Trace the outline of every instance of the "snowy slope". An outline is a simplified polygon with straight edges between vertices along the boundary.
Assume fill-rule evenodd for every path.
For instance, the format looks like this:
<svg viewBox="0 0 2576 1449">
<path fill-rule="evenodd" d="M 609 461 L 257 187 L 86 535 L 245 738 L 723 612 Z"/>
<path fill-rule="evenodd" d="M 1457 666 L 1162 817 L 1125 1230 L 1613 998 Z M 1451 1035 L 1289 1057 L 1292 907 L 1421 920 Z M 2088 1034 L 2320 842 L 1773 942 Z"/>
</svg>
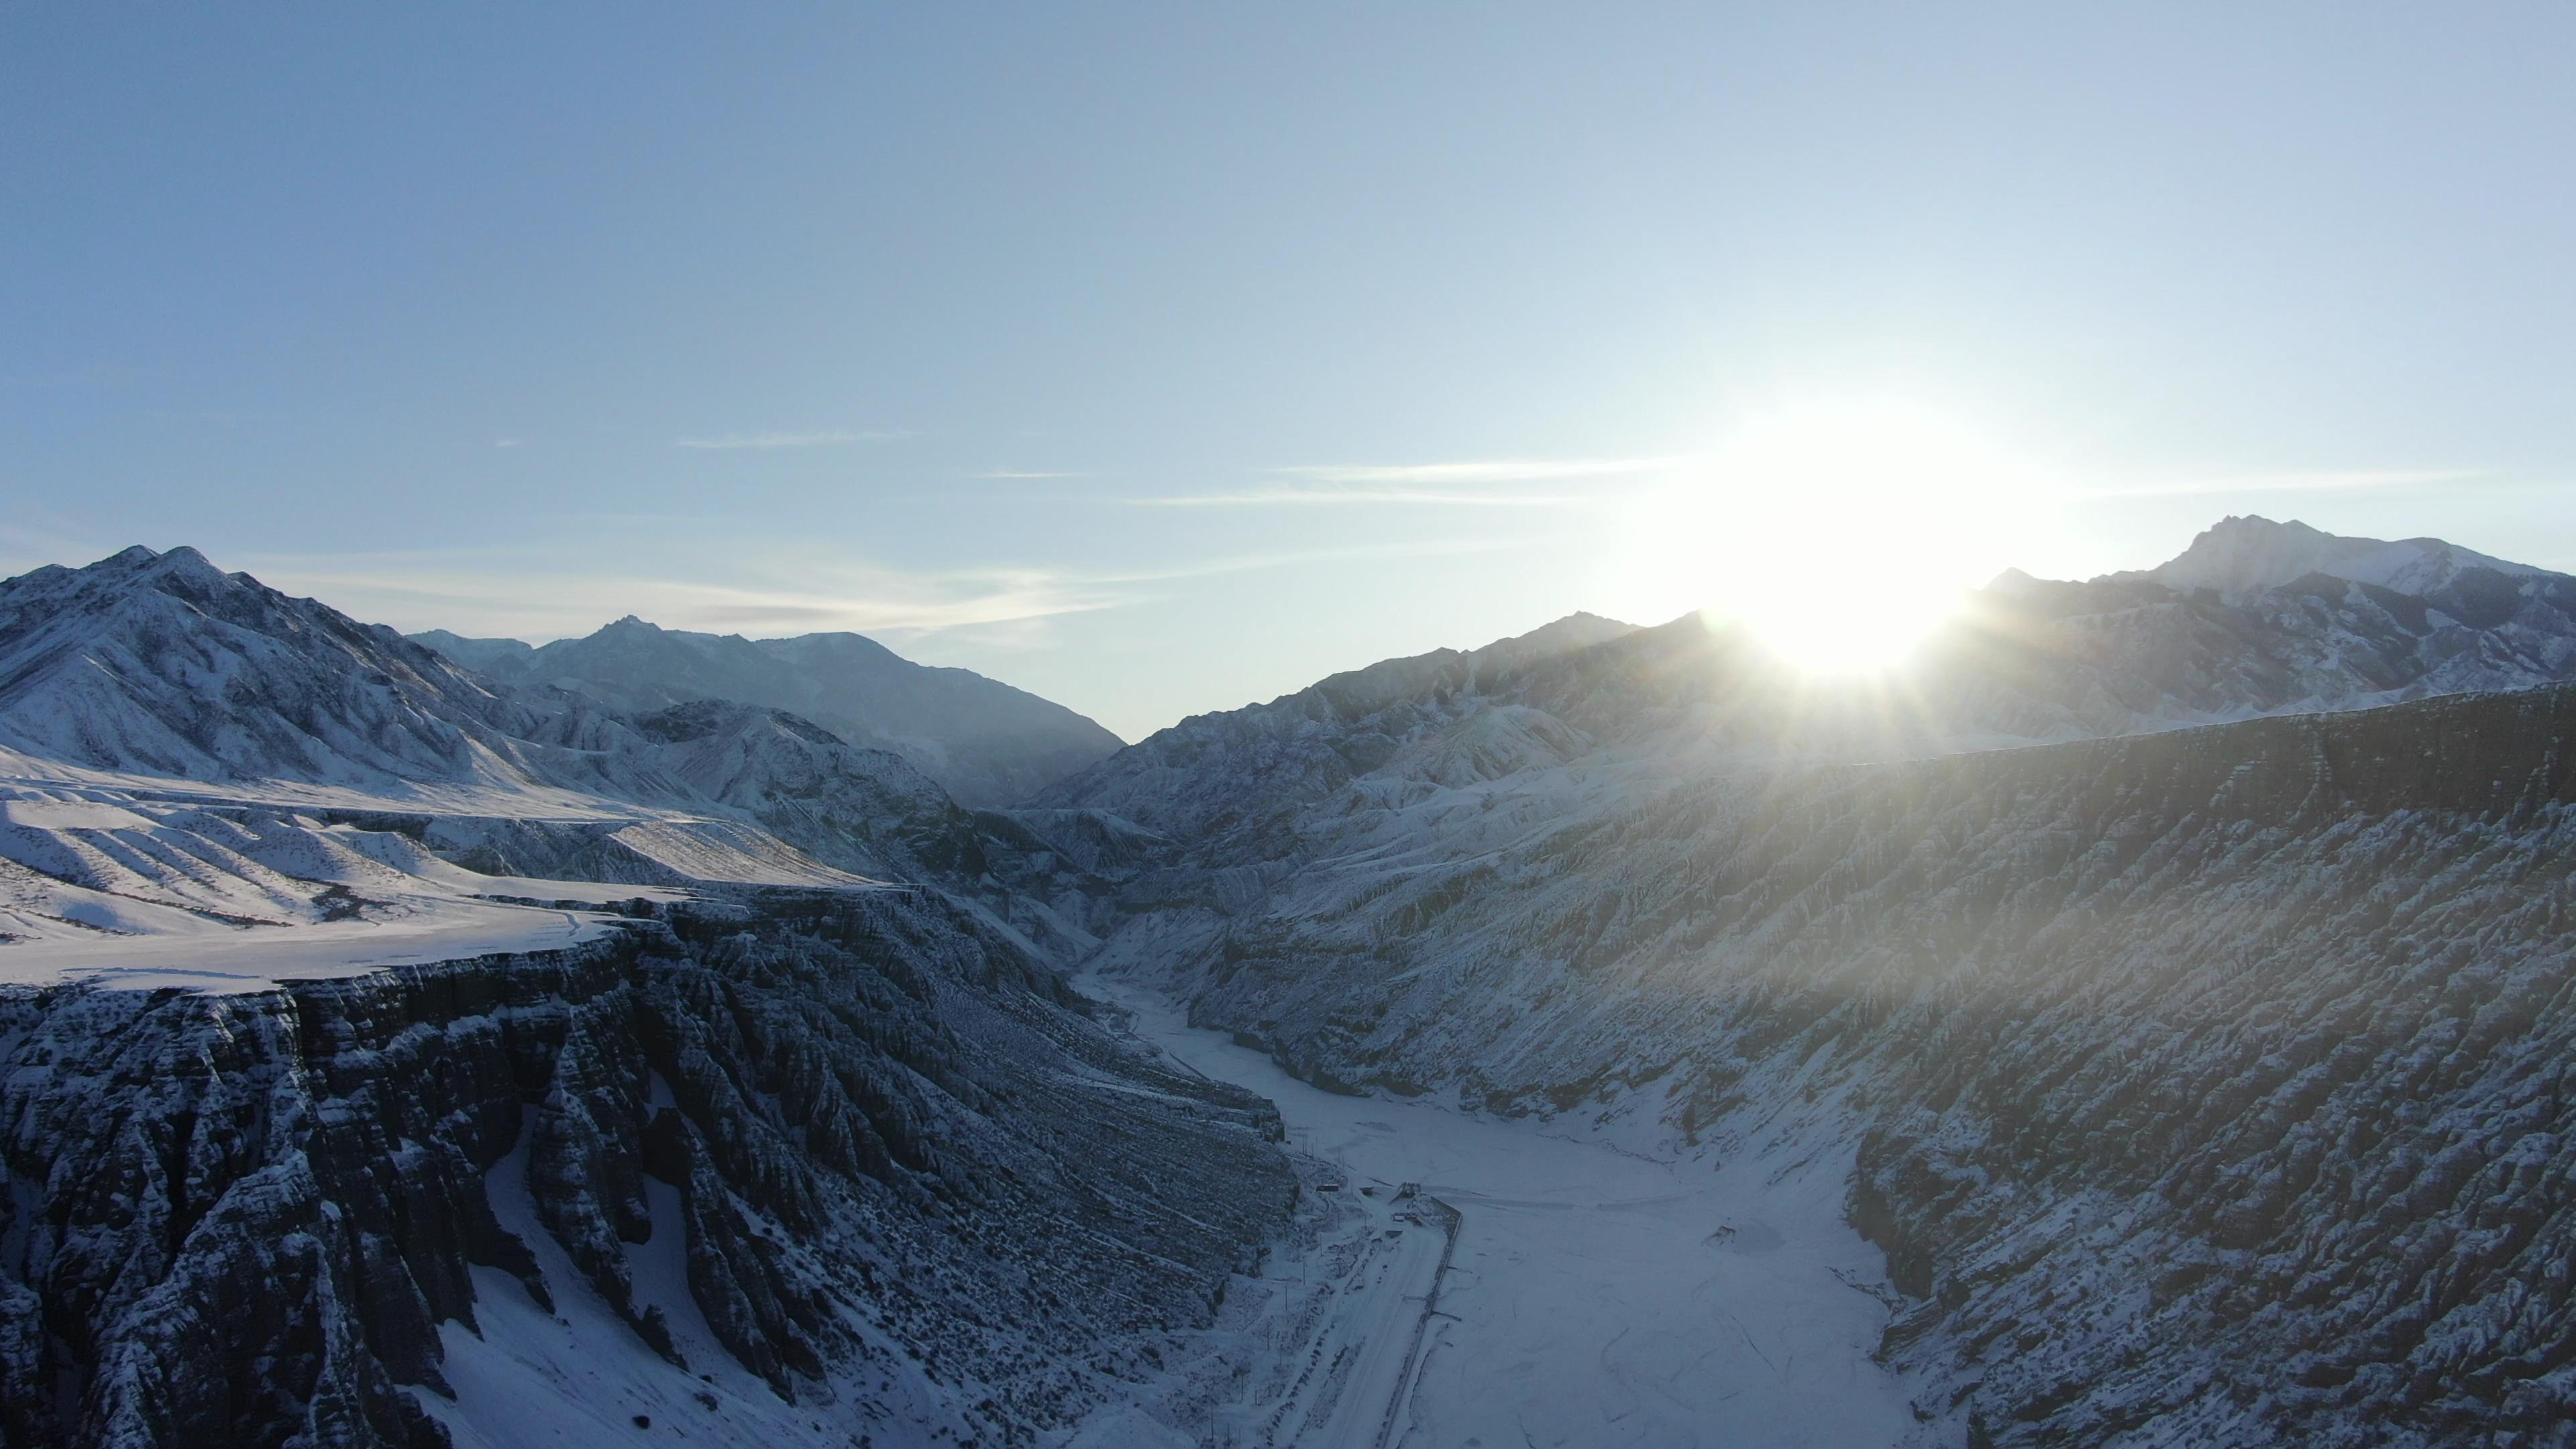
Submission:
<svg viewBox="0 0 2576 1449">
<path fill-rule="evenodd" d="M 2576 1320 L 2560 1271 L 2576 1233 L 2559 1065 L 2575 1056 L 2573 581 L 2419 539 L 2389 545 L 2231 519 L 2164 570 L 2064 584 L 2008 574 L 1895 676 L 1816 681 L 1738 631 L 1575 618 L 1519 639 L 1370 666 L 1255 708 L 1194 718 L 1006 810 L 966 810 L 914 765 L 779 703 L 686 697 L 769 647 L 621 626 L 645 695 L 483 680 L 405 642 L 180 555 L 133 554 L 0 586 L 0 933 L 0 1169 L 0 1437 L 10 1443 L 619 1441 L 1130 1442 L 2141 1444 L 2559 1442 L 2576 1414 Z M 1282 1096 L 1306 1166 L 1435 1182 L 1459 1216 L 1451 1268 L 1383 1202 L 1298 1210 L 1262 1103 L 1136 1054 L 1054 972 L 1080 950 L 1198 1070 Z M 1237 1277 L 1284 1226 L 1296 1287 Z"/>
<path fill-rule="evenodd" d="M 1851 1218 L 1887 1251 L 1899 1305 L 1885 1349 L 1909 1377 L 1924 1444 L 2433 1444 L 2565 1423 L 2576 1407 L 2576 1306 L 2532 1291 L 2576 1232 L 2559 1064 L 2575 1055 L 2575 690 L 2560 688 L 1875 765 L 1742 761 L 1676 773 L 1654 761 L 1595 759 L 1372 803 L 1367 780 L 1261 831 L 1262 860 L 1238 858 L 1239 835 L 1129 886 L 1132 915 L 1099 964 L 1182 993 L 1193 1021 L 1258 1042 L 1295 1075 L 1334 1091 L 1419 1096 L 1718 1162 L 1764 1152 L 1786 1134 L 1853 1164 Z"/>
<path fill-rule="evenodd" d="M 2143 575 L 2183 593 L 2206 587 L 2233 596 L 2290 585 L 2312 574 L 2367 584 L 2413 597 L 2434 598 L 2477 582 L 2479 575 L 2492 573 L 2516 589 L 2535 579 L 2564 578 L 2427 537 L 2394 542 L 2332 535 L 2295 520 L 2282 523 L 2256 516 L 2230 516 L 2197 537 L 2184 553 Z"/>
<path fill-rule="evenodd" d="M 708 699 L 632 715 L 544 685 L 498 690 L 429 651 L 175 550 L 0 584 L 0 1308 L 0 1444 L 458 1446 L 695 1440 L 878 1446 L 1039 1442 L 1156 1381 L 1285 1214 L 1294 1191 L 1265 1103 L 1157 1064 L 1105 1034 L 1052 972 L 1046 947 L 1079 937 L 1080 855 L 1108 860 L 1140 838 L 1071 811 L 1046 823 L 1090 848 L 1062 854 L 1009 816 L 973 816 L 906 761 L 766 706 Z M 1045 886 L 1048 899 L 1012 898 L 993 873 Z"/>
<path fill-rule="evenodd" d="M 84 569 L 46 568 L 0 583 L 0 745 L 70 765 L 207 779 L 282 777 L 355 786 L 413 780 L 524 782 L 508 763 L 494 757 L 487 738 L 506 709 L 483 684 L 442 657 L 307 600 L 290 599 L 241 574 L 224 575 L 191 548 L 161 554 L 135 547 Z"/>
<path fill-rule="evenodd" d="M 136 548 L 83 570 L 43 569 L 0 588 L 0 800 L 88 800 L 148 811 L 131 829 L 17 833 L 23 848 L 4 850 L 9 918 L 0 934 L 161 933 L 301 922 L 366 901 L 459 894 L 435 873 L 459 862 L 486 874 L 658 885 L 854 886 L 870 879 L 930 880 L 992 896 L 979 823 L 900 756 L 850 745 L 803 719 L 761 706 L 707 700 L 634 717 L 551 687 L 497 689 L 432 652 L 309 600 L 290 599 L 183 549 L 160 555 Z M 243 829 L 312 833 L 317 822 L 417 840 L 419 860 L 385 862 L 403 881 L 345 881 L 321 855 L 266 859 L 241 852 Z M 1042 936 L 1077 931 L 1042 906 L 1017 915 Z"/>
<path fill-rule="evenodd" d="M 2550 1265 L 2576 1230 L 2555 1064 L 2576 1053 L 2571 747 L 2570 580 L 2433 545 L 2368 545 L 2260 557 L 2231 592 L 2134 575 L 2067 584 L 2007 576 L 1897 677 L 1844 684 L 1799 677 L 1747 637 L 1685 620 L 1481 671 L 1451 658 L 1390 662 L 1245 711 L 1187 721 L 1049 792 L 1052 805 L 1129 818 L 1164 842 L 1119 870 L 1122 916 L 1094 968 L 1179 994 L 1189 1013 L 1324 1091 L 1431 1102 L 1706 1166 L 1752 1159 L 1780 1164 L 1740 1211 L 1794 1214 L 1802 1172 L 1834 1160 L 1851 1221 L 1888 1255 L 1886 1364 L 1901 1372 L 1920 1445 L 2556 1442 L 2576 1403 L 2576 1319 Z M 1451 1332 L 1461 1354 L 1509 1377 L 1512 1327 L 1551 1315 L 1548 1286 L 1516 1265 Z M 1565 1320 L 1559 1351 L 1608 1372 L 1630 1345 Z"/>
<path fill-rule="evenodd" d="M 466 639 L 440 630 L 411 637 L 505 683 L 549 683 L 580 692 L 615 709 L 641 713 L 695 700 L 722 699 L 768 706 L 810 718 L 847 741 L 897 753 L 968 805 L 1000 807 L 1018 803 L 1041 786 L 1103 758 L 1122 743 L 1105 729 L 1068 709 L 963 669 L 918 666 L 863 636 L 841 632 L 764 640 L 667 630 L 630 616 L 583 638 L 556 641 L 533 650 L 519 641 Z"/>
</svg>

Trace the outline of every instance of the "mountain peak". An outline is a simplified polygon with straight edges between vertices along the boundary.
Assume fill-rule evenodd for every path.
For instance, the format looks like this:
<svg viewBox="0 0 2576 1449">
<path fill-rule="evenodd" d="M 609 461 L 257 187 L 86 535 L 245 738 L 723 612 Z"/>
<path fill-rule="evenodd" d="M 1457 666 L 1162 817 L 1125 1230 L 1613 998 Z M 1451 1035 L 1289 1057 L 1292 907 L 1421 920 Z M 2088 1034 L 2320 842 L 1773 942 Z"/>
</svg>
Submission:
<svg viewBox="0 0 2576 1449">
<path fill-rule="evenodd" d="M 424 780 L 524 783 L 507 763 L 472 748 L 472 732 L 484 728 L 487 701 L 388 647 L 394 638 L 313 601 L 277 595 L 247 573 L 226 574 L 194 547 L 157 552 L 137 545 L 80 570 L 42 570 L 0 584 L 0 678 L 10 682 L 0 706 L 0 746 L 84 768 L 204 780 L 274 779 L 368 788 Z"/>
<path fill-rule="evenodd" d="M 2439 591 L 2469 571 L 2484 570 L 2515 578 L 2542 576 L 2548 571 L 2482 554 L 2439 539 L 2423 537 L 2394 541 L 2334 535 L 2297 520 L 2276 521 L 2257 515 L 2230 515 L 2197 536 L 2183 553 L 2153 569 L 2109 576 L 2122 579 L 2148 578 L 2184 593 L 2207 588 L 2228 596 L 2281 587 L 2314 573 L 2422 596 Z"/>
<path fill-rule="evenodd" d="M 133 545 L 76 572 L 85 576 L 120 579 L 173 578 L 203 586 L 221 585 L 233 579 L 194 547 L 182 545 L 166 551 L 157 551 L 142 545 Z"/>
<path fill-rule="evenodd" d="M 1583 648 L 1637 632 L 1638 626 L 1580 610 L 1517 636 L 1500 639 L 1470 653 L 1479 660 L 1531 657 Z"/>
<path fill-rule="evenodd" d="M 180 546 L 161 554 L 150 570 L 162 576 L 204 586 L 217 586 L 231 582 L 232 578 L 193 547 Z"/>
</svg>

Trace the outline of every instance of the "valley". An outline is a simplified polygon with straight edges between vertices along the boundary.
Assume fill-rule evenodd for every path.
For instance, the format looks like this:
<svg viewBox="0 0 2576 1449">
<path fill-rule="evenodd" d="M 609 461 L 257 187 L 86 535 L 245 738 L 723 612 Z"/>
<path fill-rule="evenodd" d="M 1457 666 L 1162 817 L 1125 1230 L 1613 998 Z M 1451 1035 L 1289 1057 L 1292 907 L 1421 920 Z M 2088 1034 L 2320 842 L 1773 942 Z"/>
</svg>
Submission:
<svg viewBox="0 0 2576 1449">
<path fill-rule="evenodd" d="M 2576 6 L 1646 5 L 100 5 L 0 4 L 0 1449 L 2576 1449 Z"/>
<path fill-rule="evenodd" d="M 2561 1444 L 2576 1404 L 2569 1060 L 2576 1057 L 2576 581 L 2421 539 L 2386 544 L 2231 518 L 2163 568 L 2072 583 L 2008 577 L 1886 678 L 1814 679 L 1696 615 L 1647 629 L 1583 614 L 1479 648 L 1384 661 L 1097 756 L 1077 715 L 831 635 L 759 644 L 622 623 L 553 652 L 368 626 L 177 549 L 0 582 L 0 1445 L 296 1444 L 481 1449 L 686 1437 L 871 1449 L 1867 1445 Z M 870 749 L 778 704 L 706 696 L 727 681 L 860 720 L 871 690 L 922 690 L 886 731 L 1003 701 L 970 753 L 984 803 L 1058 759 L 1067 771 L 1012 805 L 962 802 L 936 740 Z"/>
<path fill-rule="evenodd" d="M 1880 1255 L 1840 1219 L 1852 1144 L 1790 1134 L 1722 1167 L 1685 1155 L 1648 1110 L 1594 1129 L 1482 1118 L 1432 1100 L 1335 1095 L 1292 1077 L 1265 1054 L 1186 1023 L 1167 999 L 1129 982 L 1090 977 L 1084 986 L 1132 1012 L 1134 1029 L 1190 1068 L 1260 1094 L 1279 1106 L 1291 1146 L 1331 1165 L 1348 1195 L 1367 1190 L 1386 1201 L 1410 1182 L 1460 1215 L 1455 1250 L 1416 1358 L 1413 1335 L 1430 1285 L 1435 1228 L 1404 1229 L 1415 1250 L 1321 1336 L 1332 1353 L 1349 1346 L 1365 1365 L 1342 1390 L 1354 1403 L 1315 1432 L 1274 1436 L 1242 1430 L 1222 1443 L 1378 1446 L 1894 1446 L 1915 1426 L 1899 1379 L 1871 1361 L 1888 1314 Z M 1385 1437 L 1377 1413 L 1393 1398 Z"/>
</svg>

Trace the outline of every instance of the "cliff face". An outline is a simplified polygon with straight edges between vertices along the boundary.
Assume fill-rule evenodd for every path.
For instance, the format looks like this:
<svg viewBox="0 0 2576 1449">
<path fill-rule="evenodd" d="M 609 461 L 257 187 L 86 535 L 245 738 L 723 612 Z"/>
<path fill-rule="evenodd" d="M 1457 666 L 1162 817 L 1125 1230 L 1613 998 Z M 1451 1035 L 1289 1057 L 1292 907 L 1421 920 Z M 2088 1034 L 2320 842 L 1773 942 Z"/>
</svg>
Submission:
<svg viewBox="0 0 2576 1449">
<path fill-rule="evenodd" d="M 590 1345 L 604 1358 L 658 1353 L 700 1437 L 735 1435 L 782 1403 L 836 1403 L 837 1444 L 854 1420 L 895 1436 L 1025 1444 L 1154 1366 L 1170 1330 L 1204 1320 L 1228 1273 L 1249 1263 L 1294 1196 L 1270 1108 L 1254 1097 L 1141 1061 L 1006 941 L 934 896 L 778 894 L 746 910 L 700 905 L 573 950 L 416 968 L 238 996 L 61 989 L 0 997 L 0 1444 L 433 1445 L 518 1407 L 457 1393 L 443 1371 L 459 1347 L 504 1351 L 457 1335 L 496 1313 L 603 1303 L 624 1342 Z M 703 1378 L 708 1339 L 761 1382 L 767 1410 Z M 655 1239 L 684 1266 L 685 1292 L 639 1268 Z"/>
<path fill-rule="evenodd" d="M 2556 689 L 1897 764 L 1719 771 L 1648 788 L 1565 772 L 1298 827 L 1299 872 L 1163 873 L 1113 953 L 1180 955 L 1199 1021 L 1255 1035 L 1302 1076 L 1340 1087 L 1450 1090 L 1487 1111 L 1660 1118 L 1680 1142 L 1729 1155 L 1800 1117 L 1829 1125 L 1859 1156 L 1850 1210 L 1905 1293 L 1885 1351 L 1919 1378 L 1928 1433 L 1990 1444 L 2451 1442 L 2500 1432 L 2560 1443 L 2576 1406 L 2576 1323 L 2566 1267 L 2576 1242 L 2576 884 L 2576 691 Z"/>
</svg>

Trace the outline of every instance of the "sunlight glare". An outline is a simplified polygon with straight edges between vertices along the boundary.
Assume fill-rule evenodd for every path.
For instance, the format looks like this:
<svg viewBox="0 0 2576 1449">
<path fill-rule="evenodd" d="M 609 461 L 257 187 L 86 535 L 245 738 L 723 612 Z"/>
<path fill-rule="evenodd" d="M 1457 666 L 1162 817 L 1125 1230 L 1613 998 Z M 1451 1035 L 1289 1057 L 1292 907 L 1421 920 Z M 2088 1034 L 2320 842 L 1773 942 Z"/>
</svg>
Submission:
<svg viewBox="0 0 2576 1449">
<path fill-rule="evenodd" d="M 1740 622 L 1801 668 L 1817 671 L 1870 670 L 1894 663 L 1956 608 L 1962 595 L 2008 565 L 2037 495 L 2026 470 L 1958 421 L 1907 404 L 1788 408 L 1750 420 L 1727 437 L 1693 473 L 1643 500 L 1631 525 L 1633 585 L 1679 605 L 1659 618 L 1698 605 L 1716 628 Z"/>
</svg>

